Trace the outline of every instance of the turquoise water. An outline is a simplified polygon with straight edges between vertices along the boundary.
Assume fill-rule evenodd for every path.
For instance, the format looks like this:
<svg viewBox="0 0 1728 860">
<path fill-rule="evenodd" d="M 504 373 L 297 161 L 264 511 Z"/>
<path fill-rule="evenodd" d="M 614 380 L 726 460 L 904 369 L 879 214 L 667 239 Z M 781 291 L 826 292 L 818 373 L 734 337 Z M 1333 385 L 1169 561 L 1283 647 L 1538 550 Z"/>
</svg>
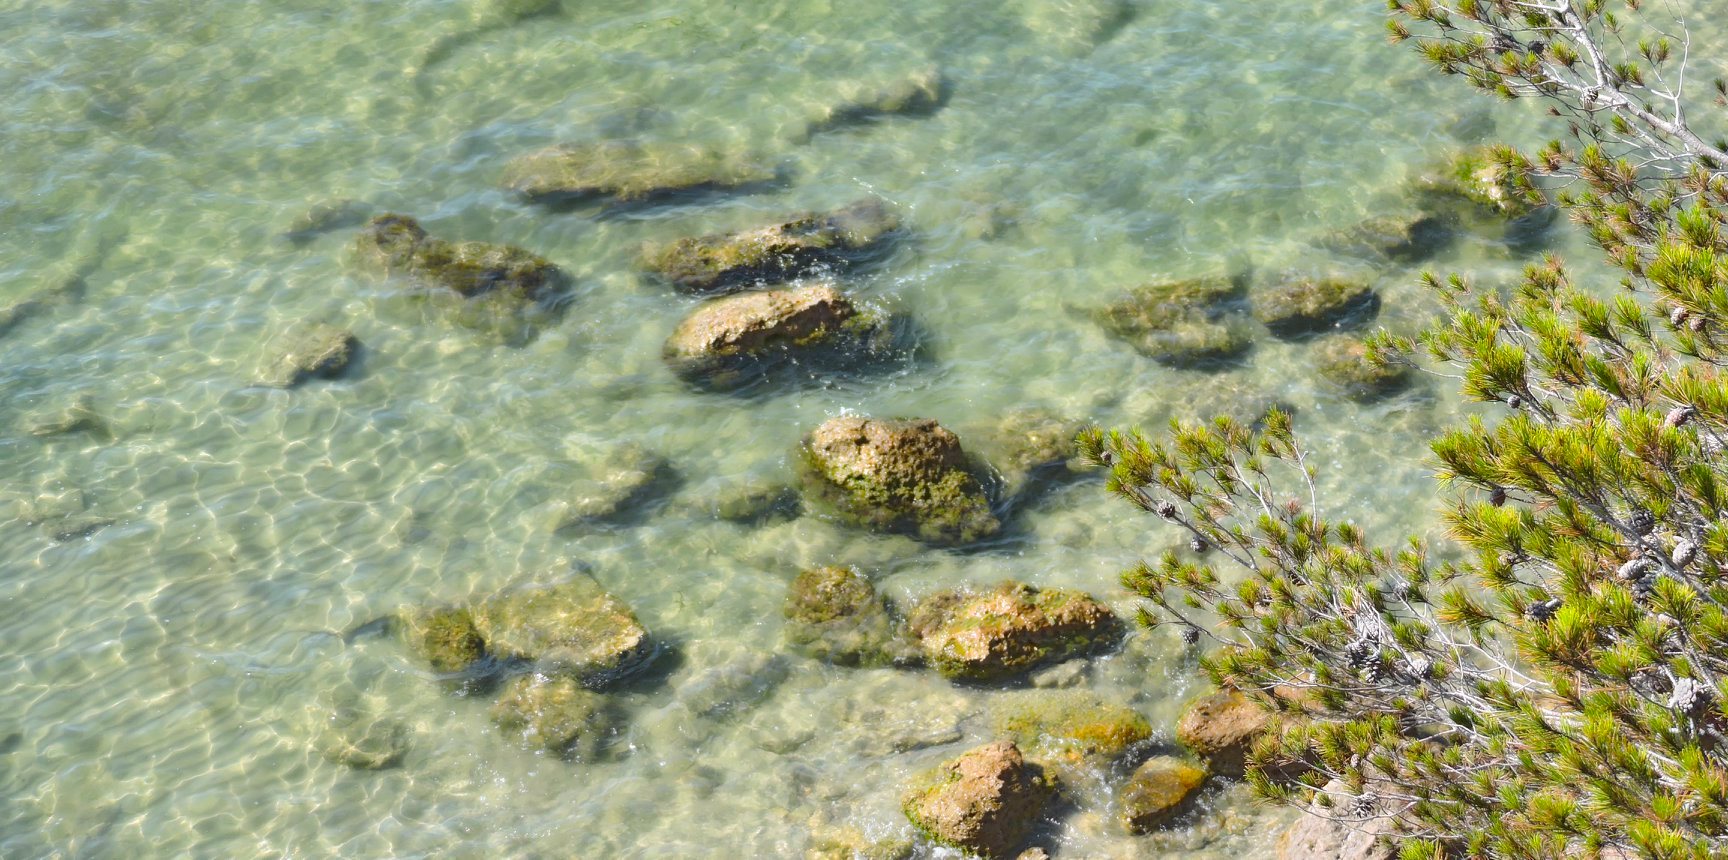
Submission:
<svg viewBox="0 0 1728 860">
<path fill-rule="evenodd" d="M 855 563 L 903 603 L 940 587 L 1011 579 L 1084 589 L 1129 612 L 1116 572 L 1176 540 L 1085 481 L 1045 496 L 991 546 L 960 553 L 859 533 L 812 516 L 752 528 L 718 521 L 704 501 L 737 480 L 789 480 L 791 449 L 808 429 L 840 412 L 933 417 L 973 441 L 1009 410 L 1031 406 L 1108 425 L 1148 425 L 1273 397 L 1296 407 L 1333 511 L 1385 534 L 1436 529 L 1423 440 L 1460 411 L 1443 379 L 1371 406 L 1340 399 L 1310 376 L 1306 345 L 1263 339 L 1244 365 L 1217 373 L 1164 368 L 1101 334 L 1082 312 L 1144 281 L 1252 265 L 1260 273 L 1345 267 L 1374 277 L 1387 325 L 1410 327 L 1430 310 L 1409 268 L 1340 259 L 1314 242 L 1366 218 L 1406 212 L 1398 191 L 1462 145 L 1521 132 L 1520 116 L 1430 77 L 1407 52 L 1384 45 L 1378 2 L 1184 3 L 1171 0 L 1009 0 L 1003 3 L 575 1 L 515 23 L 483 0 L 384 3 L 7 0 L 0 7 L 0 303 L 33 302 L 0 340 L 0 491 L 0 854 L 9 857 L 802 856 L 813 841 L 849 828 L 880 838 L 910 835 L 895 800 L 909 775 L 986 739 L 999 690 L 957 687 L 927 672 L 840 669 L 778 655 L 784 587 L 802 566 Z M 664 368 L 659 345 L 695 302 L 639 274 L 642 245 L 846 203 L 867 194 L 893 203 L 912 237 L 848 289 L 918 321 L 921 360 L 884 375 L 737 397 L 692 392 Z M 517 750 L 491 727 L 487 699 L 450 696 L 391 638 L 340 635 L 408 603 L 459 600 L 576 566 L 593 573 L 676 652 L 617 698 L 630 717 L 606 762 L 568 763 Z M 498 345 L 403 302 L 400 286 L 355 272 L 350 227 L 294 246 L 279 235 L 312 206 L 345 198 L 418 217 L 435 236 L 521 245 L 571 273 L 576 295 L 561 321 L 519 349 Z M 788 177 L 780 187 L 671 205 L 548 212 L 497 188 L 505 159 L 557 141 L 692 143 L 771 159 Z M 1137 840 L 1119 831 L 1105 795 L 1046 824 L 1055 856 L 1267 857 L 1281 816 L 1224 791 L 1191 827 Z M 1198 685 L 1179 644 L 1160 630 L 1051 683 L 1077 683 L 1136 706 L 1165 729 Z M 679 483 L 628 523 L 555 531 L 559 506 L 627 443 L 669 458 Z M 349 327 L 365 347 L 346 378 L 285 391 L 253 385 L 280 332 L 306 319 Z M 952 91 L 941 110 L 805 137 L 807 118 L 849 93 L 934 66 Z M 401 720 L 410 748 L 397 768 L 356 771 L 319 755 L 318 732 L 341 707 Z M 1525 261 L 1493 236 L 1468 235 L 1429 265 L 1505 279 Z M 105 430 L 31 433 L 74 406 L 97 416 Z"/>
</svg>

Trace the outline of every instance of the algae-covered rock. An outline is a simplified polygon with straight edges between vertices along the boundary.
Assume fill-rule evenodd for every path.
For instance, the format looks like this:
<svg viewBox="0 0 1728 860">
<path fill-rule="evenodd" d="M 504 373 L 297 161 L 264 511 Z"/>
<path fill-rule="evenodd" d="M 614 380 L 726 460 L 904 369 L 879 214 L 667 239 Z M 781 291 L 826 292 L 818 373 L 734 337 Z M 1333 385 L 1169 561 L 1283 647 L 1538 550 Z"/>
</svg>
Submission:
<svg viewBox="0 0 1728 860">
<path fill-rule="evenodd" d="M 1086 53 L 1111 38 L 1133 19 L 1134 9 L 1129 0 L 1024 0 L 1026 7 L 1025 25 L 1042 40 L 1063 53 L 1073 55 Z"/>
<path fill-rule="evenodd" d="M 1344 230 L 1337 231 L 1324 237 L 1319 244 L 1331 250 L 1370 261 L 1387 260 L 1403 263 L 1415 263 L 1429 258 L 1447 247 L 1455 239 L 1455 226 L 1449 218 L 1434 214 L 1421 213 L 1404 216 L 1390 215 L 1371 218 Z"/>
<path fill-rule="evenodd" d="M 568 293 L 571 281 L 563 271 L 545 259 L 520 248 L 479 242 L 454 243 L 431 237 L 413 218 L 389 213 L 372 219 L 362 231 L 356 247 L 362 264 L 390 276 L 403 277 L 425 290 L 422 296 L 439 305 L 449 319 L 468 328 L 497 334 L 506 342 L 518 345 L 531 339 L 540 326 L 556 318 Z"/>
<path fill-rule="evenodd" d="M 756 481 L 747 481 L 721 487 L 704 507 L 719 519 L 736 523 L 751 524 L 776 519 L 794 519 L 800 514 L 801 503 L 797 489 L 785 483 Z"/>
<path fill-rule="evenodd" d="M 981 746 L 916 778 L 902 800 L 903 810 L 916 829 L 930 840 L 983 858 L 1011 858 L 1026 840 L 1055 789 L 1037 766 L 1027 763 L 1013 742 L 1000 741 Z"/>
<path fill-rule="evenodd" d="M 677 327 L 667 341 L 662 354 L 675 373 L 686 380 L 710 388 L 734 388 L 791 363 L 807 369 L 848 366 L 884 350 L 889 339 L 886 315 L 859 305 L 828 283 L 791 289 L 747 292 L 714 299 L 701 305 Z"/>
<path fill-rule="evenodd" d="M 1120 814 L 1125 828 L 1132 834 L 1142 835 L 1152 831 L 1189 809 L 1195 796 L 1205 781 L 1207 775 L 1205 769 L 1173 756 L 1159 756 L 1142 763 L 1135 771 L 1119 794 Z"/>
<path fill-rule="evenodd" d="M 35 437 L 48 437 L 84 433 L 102 442 L 113 439 L 113 430 L 97 408 L 94 396 L 86 392 L 80 392 L 67 400 L 51 402 L 26 414 L 22 423 L 26 432 Z"/>
<path fill-rule="evenodd" d="M 927 116 L 937 111 L 947 99 L 946 83 L 939 69 L 932 66 L 884 83 L 860 83 L 847 86 L 840 101 L 824 108 L 811 118 L 806 133 L 807 137 L 838 128 L 866 123 L 888 116 Z"/>
<path fill-rule="evenodd" d="M 398 614 L 398 626 L 409 649 L 427 663 L 434 672 L 448 675 L 463 672 L 486 657 L 485 644 L 469 610 L 459 607 L 441 606 L 428 608 L 409 608 Z"/>
<path fill-rule="evenodd" d="M 1270 715 L 1261 707 L 1236 690 L 1226 689 L 1197 699 L 1186 708 L 1177 726 L 1177 739 L 1188 749 L 1207 761 L 1213 773 L 1236 779 L 1243 774 L 1246 758 L 1254 742 L 1271 724 Z"/>
<path fill-rule="evenodd" d="M 657 653 L 656 645 L 629 607 L 585 577 L 558 584 L 511 588 L 485 601 L 473 610 L 474 623 L 490 653 L 501 659 L 532 661 L 541 674 L 565 674 L 591 687 L 600 687 L 645 667 Z"/>
<path fill-rule="evenodd" d="M 1094 320 L 1108 334 L 1131 345 L 1142 354 L 1161 363 L 1177 367 L 1207 367 L 1225 363 L 1240 356 L 1252 346 L 1252 332 L 1242 312 L 1245 278 L 1214 276 L 1175 282 L 1148 284 L 1132 290 L 1125 298 L 1092 312 Z"/>
<path fill-rule="evenodd" d="M 1328 330 L 1352 327 L 1371 320 L 1379 307 L 1379 296 L 1366 281 L 1347 277 L 1298 277 L 1261 289 L 1255 297 L 1254 315 L 1275 335 L 1282 338 L 1299 338 Z"/>
<path fill-rule="evenodd" d="M 1439 172 L 1418 180 L 1418 192 L 1432 201 L 1438 198 L 1453 198 L 1469 202 L 1484 214 L 1510 220 L 1529 215 L 1542 206 L 1540 194 L 1533 194 L 1534 187 L 1520 171 L 1511 168 L 1488 147 L 1479 147 L 1454 154 Z"/>
<path fill-rule="evenodd" d="M 883 598 L 877 594 L 869 579 L 852 567 L 829 566 L 803 571 L 791 584 L 784 609 L 787 621 L 784 633 L 788 645 L 794 650 L 807 656 L 841 665 L 883 665 L 910 656 L 909 650 L 902 647 L 893 618 Z"/>
<path fill-rule="evenodd" d="M 1135 745 L 1147 741 L 1152 735 L 1152 727 L 1148 720 L 1133 709 L 1104 699 L 1094 693 L 1083 691 L 1046 692 L 1038 691 L 1017 694 L 997 708 L 994 724 L 997 735 L 1011 739 L 1029 755 L 1048 762 L 1081 765 L 1108 763 L 1120 757 Z"/>
<path fill-rule="evenodd" d="M 998 680 L 1018 675 L 1040 665 L 1096 652 L 1115 645 L 1124 629 L 1113 612 L 1084 593 L 1062 589 L 1041 590 L 1021 583 L 1005 582 L 984 592 L 971 592 L 959 589 L 936 593 L 920 602 L 908 619 L 908 629 L 920 644 L 927 663 L 948 678 L 983 681 Z"/>
<path fill-rule="evenodd" d="M 657 496 L 677 478 L 667 458 L 634 443 L 626 443 L 608 450 L 594 477 L 574 482 L 561 503 L 555 506 L 553 529 L 560 531 L 617 521 L 644 503 Z"/>
<path fill-rule="evenodd" d="M 517 157 L 505 166 L 501 184 L 534 202 L 553 203 L 606 197 L 621 202 L 644 201 L 686 193 L 747 188 L 776 182 L 777 170 L 750 157 L 740 157 L 696 146 L 639 144 L 619 140 L 584 144 L 559 145 Z"/>
<path fill-rule="evenodd" d="M 491 717 L 502 732 L 529 749 L 543 749 L 553 754 L 579 760 L 595 759 L 606 740 L 616 730 L 617 718 L 605 696 L 584 688 L 570 677 L 524 674 L 509 680 L 491 710 Z"/>
<path fill-rule="evenodd" d="M 1316 368 L 1322 378 L 1350 399 L 1365 402 L 1391 395 L 1407 387 L 1410 382 L 1410 369 L 1403 364 L 1377 363 L 1370 360 L 1367 346 L 1359 339 L 1348 336 L 1329 337 L 1315 346 Z"/>
<path fill-rule="evenodd" d="M 346 370 L 359 346 L 358 341 L 351 332 L 328 323 L 314 322 L 292 326 L 278 339 L 276 356 L 264 372 L 262 383 L 277 387 L 293 387 L 315 378 L 336 378 Z"/>
<path fill-rule="evenodd" d="M 769 284 L 856 264 L 884 249 L 899 232 L 899 218 L 880 201 L 869 198 L 833 212 L 802 214 L 780 223 L 746 231 L 682 239 L 645 253 L 645 267 L 678 287 L 691 292 L 713 292 L 729 290 L 757 283 Z"/>
<path fill-rule="evenodd" d="M 806 860 L 911 860 L 915 855 L 916 844 L 911 840 L 900 838 L 872 839 L 855 827 L 829 828 L 812 837 L 804 855 Z"/>
<path fill-rule="evenodd" d="M 363 201 L 346 198 L 339 198 L 317 203 L 295 218 L 281 235 L 283 239 L 297 246 L 307 244 L 324 234 L 357 226 L 365 222 L 372 214 L 374 207 Z"/>
<path fill-rule="evenodd" d="M 856 416 L 841 416 L 823 423 L 805 440 L 801 454 L 806 487 L 806 499 L 846 522 L 875 530 L 910 534 L 931 543 L 945 545 L 972 543 L 995 535 L 1001 529 L 982 482 L 962 449 L 958 437 L 932 420 L 880 420 Z"/>
</svg>

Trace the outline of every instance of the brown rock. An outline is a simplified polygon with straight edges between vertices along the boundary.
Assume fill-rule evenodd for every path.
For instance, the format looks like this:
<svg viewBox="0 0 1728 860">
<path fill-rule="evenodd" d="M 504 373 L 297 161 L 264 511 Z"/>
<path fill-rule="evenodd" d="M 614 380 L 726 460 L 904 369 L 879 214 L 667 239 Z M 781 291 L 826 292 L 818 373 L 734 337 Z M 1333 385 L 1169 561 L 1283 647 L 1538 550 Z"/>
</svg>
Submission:
<svg viewBox="0 0 1728 860">
<path fill-rule="evenodd" d="M 1005 582 L 988 591 L 976 594 L 958 590 L 938 593 L 922 601 L 908 620 L 908 630 L 919 640 L 927 663 L 947 677 L 974 680 L 997 680 L 1015 675 L 1040 665 L 1084 654 L 1115 644 L 1122 632 L 1122 624 L 1108 608 L 1081 592 L 1059 589 L 1040 590 L 1021 583 Z"/>
<path fill-rule="evenodd" d="M 1025 763 L 1018 748 L 1012 742 L 998 741 L 971 751 L 921 776 L 903 799 L 903 810 L 915 827 L 933 841 L 985 858 L 1012 858 L 1027 837 L 1054 789 L 1036 766 Z"/>
<path fill-rule="evenodd" d="M 1356 813 L 1338 807 L 1337 797 L 1349 791 L 1341 780 L 1333 780 L 1322 791 L 1335 795 L 1332 807 L 1321 806 L 1318 802 L 1311 804 L 1306 813 L 1286 830 L 1277 845 L 1277 857 L 1281 860 L 1391 860 L 1398 854 L 1391 845 L 1380 843 L 1378 838 L 1391 835 L 1390 825 L 1386 820 Z"/>
<path fill-rule="evenodd" d="M 812 364 L 827 356 L 840 356 L 867 347 L 872 335 L 884 331 L 884 315 L 860 308 L 832 285 L 822 284 L 794 289 L 748 292 L 716 299 L 700 306 L 675 329 L 662 350 L 666 361 L 678 375 L 710 385 L 724 386 L 747 376 L 752 367 L 764 369 L 773 362 L 796 358 Z"/>
<path fill-rule="evenodd" d="M 1177 737 L 1184 746 L 1208 762 L 1213 772 L 1225 777 L 1238 778 L 1242 776 L 1246 757 L 1254 742 L 1269 726 L 1271 717 L 1265 710 L 1238 691 L 1226 689 L 1204 697 L 1190 704 L 1182 716 L 1177 729 Z"/>
<path fill-rule="evenodd" d="M 908 533 L 936 544 L 964 544 L 994 536 L 1001 527 L 983 486 L 955 435 L 932 420 L 880 420 L 857 416 L 844 416 L 828 420 L 813 431 L 804 446 L 807 497 L 844 521 L 875 530 Z"/>
<path fill-rule="evenodd" d="M 1135 771 L 1122 791 L 1120 800 L 1122 819 L 1127 830 L 1136 835 L 1148 833 L 1188 809 L 1191 801 L 1205 781 L 1206 770 L 1172 756 L 1159 756 L 1145 762 Z"/>
</svg>

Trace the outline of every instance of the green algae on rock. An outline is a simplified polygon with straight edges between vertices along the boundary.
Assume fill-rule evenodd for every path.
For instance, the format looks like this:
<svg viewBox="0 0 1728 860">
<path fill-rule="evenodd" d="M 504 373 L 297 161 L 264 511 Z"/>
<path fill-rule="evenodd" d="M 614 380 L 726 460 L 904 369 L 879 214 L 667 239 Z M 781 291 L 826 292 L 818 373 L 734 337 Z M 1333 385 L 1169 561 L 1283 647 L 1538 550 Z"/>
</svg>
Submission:
<svg viewBox="0 0 1728 860">
<path fill-rule="evenodd" d="M 933 420 L 880 420 L 857 416 L 842 416 L 825 421 L 806 438 L 800 454 L 807 501 L 843 521 L 872 530 L 910 534 L 934 545 L 970 544 L 993 536 L 1002 528 L 984 486 L 956 436 Z"/>
<path fill-rule="evenodd" d="M 279 338 L 277 346 L 279 352 L 266 369 L 261 380 L 266 385 L 285 388 L 294 387 L 314 378 L 337 378 L 346 370 L 359 346 L 357 338 L 349 331 L 327 323 L 313 322 L 292 326 Z"/>
<path fill-rule="evenodd" d="M 620 202 L 639 202 L 687 193 L 740 189 L 771 184 L 779 179 L 777 170 L 748 157 L 742 158 L 698 146 L 641 144 L 625 141 L 603 141 L 594 143 L 558 145 L 514 158 L 505 166 L 502 185 L 534 202 L 554 203 L 604 197 Z"/>
<path fill-rule="evenodd" d="M 789 588 L 784 610 L 787 621 L 784 636 L 791 649 L 812 658 L 848 666 L 879 666 L 915 657 L 915 652 L 905 646 L 885 600 L 878 594 L 868 578 L 854 568 L 842 566 L 828 566 L 804 571 L 796 577 Z"/>
<path fill-rule="evenodd" d="M 1370 359 L 1367 345 L 1355 337 L 1341 335 L 1328 338 L 1315 346 L 1316 368 L 1321 378 L 1353 400 L 1367 402 L 1394 394 L 1408 386 L 1411 380 L 1410 368 L 1402 364 L 1377 362 Z"/>
<path fill-rule="evenodd" d="M 1254 315 L 1276 336 L 1286 339 L 1298 339 L 1324 331 L 1352 327 L 1371 320 L 1379 307 L 1379 296 L 1366 281 L 1347 277 L 1296 277 L 1259 290 L 1254 302 Z"/>
<path fill-rule="evenodd" d="M 932 841 L 975 856 L 997 860 L 1011 859 L 1026 841 L 1055 788 L 1037 765 L 1025 762 L 1019 749 L 1011 741 L 997 741 L 977 748 L 916 777 L 902 799 L 902 810 L 920 834 Z"/>
<path fill-rule="evenodd" d="M 585 576 L 555 585 L 533 585 L 511 588 L 486 600 L 473 610 L 474 623 L 490 653 L 501 659 L 531 661 L 540 674 L 566 674 L 587 686 L 600 688 L 647 666 L 657 654 L 657 646 L 629 608 Z"/>
<path fill-rule="evenodd" d="M 1262 708 L 1236 690 L 1226 689 L 1196 699 L 1188 705 L 1178 723 L 1176 737 L 1186 748 L 1206 761 L 1213 773 L 1232 778 L 1242 777 L 1247 755 L 1256 739 L 1271 726 L 1271 718 Z"/>
<path fill-rule="evenodd" d="M 792 289 L 747 292 L 713 299 L 698 307 L 680 323 L 665 343 L 662 355 L 675 373 L 692 384 L 715 389 L 733 389 L 784 366 L 796 365 L 807 370 L 850 366 L 886 352 L 890 336 L 887 315 L 853 302 L 832 285 L 819 284 Z"/>
<path fill-rule="evenodd" d="M 993 427 L 980 433 L 981 447 L 1001 477 L 1004 499 L 1023 501 L 1042 485 L 1059 482 L 1079 475 L 1085 467 L 1079 458 L 1077 436 L 1086 426 L 1086 422 L 1064 418 L 1047 409 L 1014 409 L 1002 415 Z"/>
<path fill-rule="evenodd" d="M 1388 260 L 1403 263 L 1417 263 L 1432 257 L 1452 243 L 1456 235 L 1455 219 L 1428 213 L 1418 213 L 1406 216 L 1390 215 L 1368 219 L 1349 228 L 1331 233 L 1322 238 L 1318 244 L 1330 250 L 1370 261 Z"/>
<path fill-rule="evenodd" d="M 1192 807 L 1192 802 L 1208 776 L 1206 770 L 1194 764 L 1172 756 L 1158 756 L 1140 764 L 1119 794 L 1120 815 L 1125 829 L 1132 834 L 1141 835 L 1151 832 Z"/>
<path fill-rule="evenodd" d="M 1489 147 L 1478 147 L 1455 154 L 1438 174 L 1422 178 L 1417 185 L 1418 194 L 1432 200 L 1450 198 L 1469 202 L 1484 214 L 1509 220 L 1529 215 L 1544 205 L 1541 194 L 1522 172 L 1511 168 Z"/>
<path fill-rule="evenodd" d="M 426 291 L 420 296 L 440 305 L 446 317 L 467 328 L 498 335 L 506 344 L 521 345 L 561 312 L 571 281 L 561 269 L 543 258 L 517 247 L 478 242 L 453 243 L 430 237 L 414 218 L 390 213 L 372 219 L 361 232 L 356 248 L 362 265 L 390 276 L 404 277 Z"/>
<path fill-rule="evenodd" d="M 957 588 L 937 593 L 922 600 L 908 617 L 907 628 L 920 644 L 927 664 L 948 678 L 973 681 L 994 681 L 1013 677 L 1044 664 L 1094 653 L 1116 645 L 1124 631 L 1121 622 L 1109 609 L 1084 593 L 1063 589 L 1040 589 L 1010 580 L 980 593 Z"/>
<path fill-rule="evenodd" d="M 681 289 L 701 293 L 727 291 L 758 283 L 769 284 L 858 264 L 886 248 L 899 233 L 900 219 L 879 200 L 865 199 L 833 212 L 800 214 L 777 224 L 745 231 L 681 239 L 663 247 L 646 250 L 644 267 Z"/>
<path fill-rule="evenodd" d="M 1246 278 L 1239 276 L 1212 276 L 1181 281 L 1149 284 L 1136 288 L 1124 298 L 1092 312 L 1093 320 L 1108 334 L 1129 344 L 1142 354 L 1168 366 L 1205 368 L 1226 363 L 1239 357 L 1252 346 L 1251 330 L 1242 312 Z"/>
<path fill-rule="evenodd" d="M 469 610 L 460 607 L 441 606 L 428 608 L 408 608 L 398 614 L 398 626 L 408 648 L 428 664 L 432 670 L 441 674 L 453 674 L 465 671 L 485 658 L 485 644 Z"/>
<path fill-rule="evenodd" d="M 507 683 L 491 710 L 491 717 L 501 731 L 528 749 L 543 749 L 550 753 L 576 760 L 594 760 L 617 727 L 618 719 L 605 695 L 587 689 L 568 676 L 548 676 L 533 673 L 516 676 Z"/>
<path fill-rule="evenodd" d="M 993 724 L 997 735 L 1011 739 L 1033 758 L 1071 764 L 1107 763 L 1123 756 L 1130 748 L 1151 738 L 1152 726 L 1146 718 L 1131 708 L 1107 700 L 1090 691 L 1031 691 L 1014 695 L 997 708 Z"/>
</svg>

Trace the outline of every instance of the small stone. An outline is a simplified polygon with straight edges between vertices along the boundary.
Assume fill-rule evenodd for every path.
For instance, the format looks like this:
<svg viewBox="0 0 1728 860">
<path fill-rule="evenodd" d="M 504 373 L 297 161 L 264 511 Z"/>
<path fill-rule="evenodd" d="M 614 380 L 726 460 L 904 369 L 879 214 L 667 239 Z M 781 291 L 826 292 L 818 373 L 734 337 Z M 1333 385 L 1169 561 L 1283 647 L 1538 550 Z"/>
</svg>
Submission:
<svg viewBox="0 0 1728 860">
<path fill-rule="evenodd" d="M 113 434 L 107 422 L 96 409 L 94 397 L 87 393 L 79 393 L 68 402 L 58 405 L 52 405 L 27 415 L 23 422 L 25 430 L 33 436 L 44 437 L 83 433 L 102 441 L 112 440 Z"/>
<path fill-rule="evenodd" d="M 996 708 L 997 716 L 993 725 L 997 736 L 1011 739 L 1026 753 L 1041 761 L 1064 766 L 1095 766 L 1112 762 L 1127 753 L 1129 749 L 1150 739 L 1153 727 L 1142 715 L 1130 708 L 1104 699 L 1091 692 L 1030 692 L 1013 696 Z"/>
<path fill-rule="evenodd" d="M 1146 761 L 1138 767 L 1120 793 L 1121 818 L 1126 829 L 1134 835 L 1144 835 L 1162 826 L 1192 807 L 1192 801 L 1205 781 L 1207 774 L 1203 768 L 1172 756 L 1159 756 Z"/>
<path fill-rule="evenodd" d="M 603 197 L 619 202 L 641 202 L 706 191 L 741 190 L 778 182 L 777 170 L 750 157 L 734 157 L 715 150 L 675 145 L 646 145 L 623 141 L 605 141 L 597 143 L 555 146 L 515 158 L 504 167 L 502 186 L 535 203 L 556 204 Z"/>
<path fill-rule="evenodd" d="M 410 650 L 422 658 L 435 673 L 452 674 L 464 671 L 485 658 L 485 644 L 468 610 L 456 607 L 409 608 L 398 615 L 404 639 Z"/>
<path fill-rule="evenodd" d="M 363 201 L 346 198 L 339 198 L 318 203 L 296 218 L 282 234 L 282 238 L 297 246 L 308 244 L 320 235 L 357 226 L 365 222 L 374 211 L 371 205 Z"/>
<path fill-rule="evenodd" d="M 1243 311 L 1242 295 L 1246 280 L 1239 276 L 1212 276 L 1181 281 L 1150 284 L 1134 289 L 1127 297 L 1093 312 L 1093 318 L 1105 333 L 1125 342 L 1145 356 L 1168 366 L 1207 369 L 1236 360 L 1252 346 L 1252 338 Z"/>
<path fill-rule="evenodd" d="M 820 111 L 810 120 L 805 133 L 806 138 L 823 132 L 872 122 L 891 116 L 928 116 L 935 113 L 947 99 L 947 85 L 938 67 L 928 67 L 882 85 L 859 84 L 850 86 L 842 101 Z"/>
<path fill-rule="evenodd" d="M 532 661 L 542 674 L 566 674 L 587 685 L 600 688 L 647 666 L 659 652 L 655 643 L 627 606 L 585 577 L 555 585 L 516 587 L 486 600 L 473 610 L 474 623 L 491 654 L 501 659 Z"/>
<path fill-rule="evenodd" d="M 359 345 L 357 339 L 349 331 L 325 323 L 316 322 L 293 326 L 278 341 L 278 355 L 262 378 L 264 384 L 285 388 L 297 386 L 313 378 L 334 378 L 340 376 L 348 367 Z"/>
<path fill-rule="evenodd" d="M 850 300 L 830 283 L 791 289 L 747 292 L 715 299 L 696 308 L 674 331 L 664 345 L 663 356 L 674 373 L 689 382 L 706 388 L 729 389 L 741 387 L 773 371 L 791 366 L 802 372 L 851 369 L 885 352 L 891 338 L 887 315 Z"/>
<path fill-rule="evenodd" d="M 1081 592 L 1058 589 L 1040 590 L 1017 582 L 1005 582 L 989 590 L 976 593 L 959 590 L 941 591 L 922 600 L 907 621 L 908 630 L 919 642 L 927 663 L 946 677 L 978 681 L 1000 680 L 1019 675 L 1039 666 L 1095 652 L 1116 645 L 1124 631 L 1119 620 L 1109 609 Z"/>
<path fill-rule="evenodd" d="M 800 214 L 780 223 L 741 232 L 686 238 L 645 253 L 644 266 L 681 290 L 699 293 L 727 292 L 758 284 L 771 284 L 844 269 L 875 257 L 900 235 L 900 219 L 879 200 L 866 199 L 832 212 Z"/>
<path fill-rule="evenodd" d="M 1369 260 L 1388 260 L 1404 263 L 1420 262 L 1445 249 L 1455 238 L 1454 226 L 1445 218 L 1430 214 L 1414 214 L 1406 216 L 1384 216 L 1367 220 L 1347 230 L 1338 231 L 1324 238 L 1320 244 L 1330 250 Z"/>
<path fill-rule="evenodd" d="M 361 770 L 379 770 L 397 765 L 410 749 L 407 727 L 395 719 L 371 714 L 356 703 L 337 706 L 324 713 L 319 729 L 314 739 L 314 746 L 326 760 Z"/>
<path fill-rule="evenodd" d="M 1315 346 L 1316 366 L 1320 376 L 1350 399 L 1360 402 L 1368 402 L 1395 394 L 1410 384 L 1410 371 L 1405 365 L 1371 360 L 1368 346 L 1357 338 L 1348 336 L 1327 337 Z"/>
<path fill-rule="evenodd" d="M 785 638 L 792 649 L 811 658 L 849 666 L 872 666 L 906 661 L 914 656 L 914 652 L 901 642 L 894 621 L 885 603 L 865 576 L 853 567 L 829 566 L 803 571 L 791 584 L 784 609 L 787 620 Z"/>
<path fill-rule="evenodd" d="M 806 439 L 799 456 L 807 501 L 844 522 L 878 531 L 910 534 L 936 546 L 966 544 L 992 537 L 1002 528 L 977 469 L 961 447 L 958 437 L 932 420 L 884 420 L 844 415 L 821 424 Z"/>
<path fill-rule="evenodd" d="M 1342 780 L 1334 780 L 1321 790 L 1335 799 L 1331 806 L 1322 805 L 1317 799 L 1284 833 L 1277 845 L 1277 860 L 1392 860 L 1398 853 L 1390 839 L 1393 831 L 1383 809 L 1366 812 L 1344 808 L 1356 805 L 1337 802 L 1350 791 Z"/>
<path fill-rule="evenodd" d="M 915 779 L 901 802 L 906 815 L 920 833 L 935 842 L 993 860 L 1013 857 L 1028 837 L 1054 790 L 1039 768 L 1024 761 L 1019 749 L 1009 741 L 998 741 L 973 750 Z"/>
</svg>

